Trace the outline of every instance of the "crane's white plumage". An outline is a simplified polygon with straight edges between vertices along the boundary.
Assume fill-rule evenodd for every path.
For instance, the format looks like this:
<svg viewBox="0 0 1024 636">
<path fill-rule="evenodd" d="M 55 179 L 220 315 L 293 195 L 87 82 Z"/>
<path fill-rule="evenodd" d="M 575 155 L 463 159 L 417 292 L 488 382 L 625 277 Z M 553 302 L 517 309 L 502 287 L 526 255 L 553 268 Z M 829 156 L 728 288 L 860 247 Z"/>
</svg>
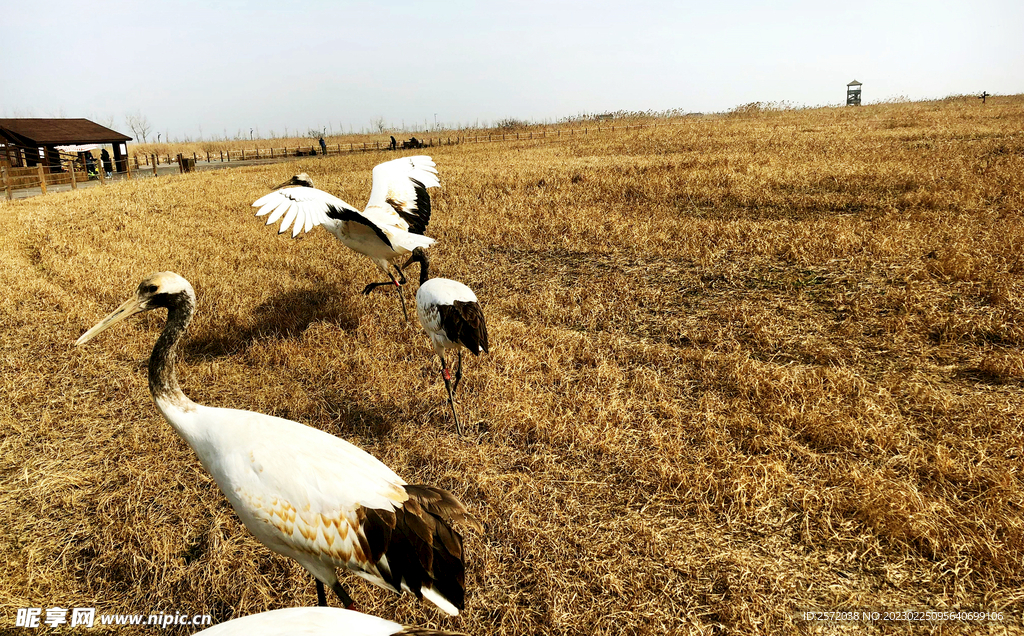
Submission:
<svg viewBox="0 0 1024 636">
<path fill-rule="evenodd" d="M 206 629 L 197 633 L 206 636 L 399 636 L 403 634 L 421 636 L 459 636 L 453 633 L 420 628 L 407 628 L 403 625 L 374 616 L 339 608 L 317 607 L 279 609 L 234 619 Z"/>
<path fill-rule="evenodd" d="M 203 406 L 190 401 L 179 388 L 174 369 L 174 350 L 191 318 L 196 299 L 190 283 L 175 273 L 161 272 L 145 279 L 134 296 L 77 340 L 79 346 L 116 323 L 136 313 L 162 306 L 168 308 L 168 320 L 149 361 L 149 387 L 158 409 L 176 431 L 190 445 L 251 533 L 274 551 L 294 559 L 345 600 L 347 596 L 339 586 L 335 568 L 343 567 L 376 584 L 397 592 L 405 590 L 428 598 L 448 614 L 457 614 L 465 596 L 461 537 L 447 525 L 450 519 L 476 523 L 457 499 L 439 488 L 410 485 L 373 456 L 346 441 L 322 431 L 291 421 L 255 412 Z"/>
<path fill-rule="evenodd" d="M 484 315 L 473 291 L 465 285 L 454 280 L 439 278 L 429 279 L 429 260 L 424 250 L 418 247 L 412 253 L 408 261 L 403 265 L 403 269 L 414 262 L 420 262 L 420 285 L 416 295 L 418 319 L 431 341 L 435 352 L 441 360 L 443 376 L 457 430 L 461 435 L 461 426 L 455 408 L 453 395 L 462 376 L 462 364 L 461 347 L 465 346 L 475 357 L 482 352 L 488 352 L 488 337 Z M 450 383 L 451 377 L 445 357 L 445 352 L 451 349 L 458 350 L 458 362 L 454 386 Z"/>
<path fill-rule="evenodd" d="M 429 247 L 435 240 L 423 235 L 430 218 L 430 199 L 426 189 L 440 185 L 434 162 L 427 155 L 400 158 L 377 165 L 373 170 L 373 182 L 369 199 L 362 212 L 331 194 L 311 187 L 312 181 L 303 173 L 282 184 L 297 186 L 278 189 L 258 199 L 252 206 L 258 208 L 256 216 L 268 216 L 268 225 L 281 219 L 279 234 L 292 227 L 292 238 L 317 226 L 322 226 L 351 249 L 370 258 L 397 288 L 406 280 L 397 281 L 387 268 L 391 259 L 409 254 L 415 249 Z M 363 290 L 367 293 L 384 282 L 373 283 Z"/>
<path fill-rule="evenodd" d="M 418 288 L 416 296 L 417 315 L 422 326 L 430 339 L 436 354 L 442 356 L 448 350 L 465 345 L 458 338 L 458 331 L 450 334 L 446 331 L 442 312 L 454 307 L 456 302 L 467 304 L 478 304 L 477 298 L 472 290 L 461 282 L 440 278 L 428 279 Z M 472 340 L 466 347 L 475 355 L 483 351 L 487 341 Z"/>
<path fill-rule="evenodd" d="M 429 220 L 429 196 L 426 200 L 427 209 L 423 211 L 425 189 L 440 186 L 434 162 L 428 156 L 416 156 L 397 159 L 377 165 L 373 170 L 373 184 L 367 205 L 362 212 L 333 195 L 312 187 L 287 187 L 273 191 L 254 202 L 253 207 L 259 208 L 256 217 L 269 215 L 266 224 L 270 225 L 283 218 L 278 233 L 283 233 L 292 227 L 292 236 L 309 231 L 316 226 L 323 226 L 345 243 L 346 222 L 372 224 L 386 233 L 389 239 L 396 237 L 399 243 L 412 241 L 411 246 L 396 254 L 406 254 L 418 246 L 428 247 L 434 241 L 421 235 Z M 330 216 L 332 207 L 358 215 L 361 219 L 341 219 Z M 401 232 L 412 233 L 419 232 L 418 240 L 402 236 Z M 301 182 L 309 183 L 308 178 Z"/>
</svg>

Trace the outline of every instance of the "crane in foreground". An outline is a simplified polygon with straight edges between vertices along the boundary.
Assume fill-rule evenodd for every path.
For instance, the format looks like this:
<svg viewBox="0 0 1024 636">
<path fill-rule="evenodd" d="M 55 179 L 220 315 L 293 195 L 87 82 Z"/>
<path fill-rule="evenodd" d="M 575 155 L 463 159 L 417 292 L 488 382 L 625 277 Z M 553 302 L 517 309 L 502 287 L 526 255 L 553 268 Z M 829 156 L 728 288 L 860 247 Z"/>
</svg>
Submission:
<svg viewBox="0 0 1024 636">
<path fill-rule="evenodd" d="M 365 209 L 361 212 L 333 195 L 313 187 L 312 180 L 304 173 L 296 175 L 253 203 L 259 217 L 268 215 L 267 226 L 283 218 L 278 233 L 285 233 L 291 226 L 293 238 L 319 224 L 350 248 L 370 258 L 390 280 L 366 285 L 362 293 L 368 294 L 376 287 L 393 284 L 399 296 L 406 321 L 408 316 L 401 288 L 406 282 L 403 272 L 392 264 L 398 275 L 398 279 L 387 269 L 392 260 L 410 254 L 416 247 L 427 248 L 435 241 L 423 235 L 430 220 L 431 206 L 428 188 L 440 186 L 435 165 L 429 156 L 411 156 L 385 162 L 374 167 L 372 188 Z"/>
<path fill-rule="evenodd" d="M 454 403 L 454 393 L 462 376 L 462 346 L 476 356 L 481 352 L 489 352 L 488 336 L 485 319 L 476 296 L 471 289 L 462 283 L 444 278 L 429 278 L 429 260 L 425 250 L 416 247 L 402 269 L 416 262 L 420 262 L 420 285 L 416 293 L 417 313 L 421 325 L 430 339 L 435 352 L 441 360 L 443 377 L 457 431 L 461 436 L 462 430 Z M 443 353 L 450 349 L 456 349 L 458 357 L 454 384 Z"/>
<path fill-rule="evenodd" d="M 325 585 L 332 588 L 347 608 L 354 602 L 338 581 L 336 568 L 344 567 L 374 584 L 399 593 L 405 591 L 429 600 L 451 616 L 464 607 L 465 584 L 462 537 L 450 525 L 458 521 L 481 528 L 459 500 L 442 488 L 409 484 L 370 454 L 344 440 L 303 424 L 255 412 L 203 406 L 190 400 L 180 389 L 175 372 L 175 350 L 192 318 L 196 298 L 191 283 L 173 271 L 152 274 L 140 283 L 134 295 L 75 341 L 78 347 L 129 316 L 161 307 L 167 308 L 167 321 L 148 361 L 149 389 L 159 412 L 189 445 L 221 489 L 248 530 L 269 549 L 294 559 L 315 577 L 319 605 L 326 605 Z"/>
<path fill-rule="evenodd" d="M 198 633 L 204 636 L 412 636 L 465 636 L 454 632 L 441 631 L 425 628 L 409 627 L 377 617 L 345 609 L 324 607 L 278 609 L 238 618 L 210 627 Z"/>
</svg>

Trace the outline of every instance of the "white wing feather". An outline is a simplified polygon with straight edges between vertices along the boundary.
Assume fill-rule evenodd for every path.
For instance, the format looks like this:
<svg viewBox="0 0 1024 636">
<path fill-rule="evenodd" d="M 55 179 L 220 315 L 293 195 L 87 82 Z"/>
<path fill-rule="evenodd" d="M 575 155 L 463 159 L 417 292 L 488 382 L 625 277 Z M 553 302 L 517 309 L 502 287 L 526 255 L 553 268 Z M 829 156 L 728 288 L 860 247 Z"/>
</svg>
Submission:
<svg viewBox="0 0 1024 636">
<path fill-rule="evenodd" d="M 435 164 L 429 156 L 412 156 L 393 160 L 379 164 L 373 170 L 373 184 L 366 208 L 380 209 L 383 213 L 394 219 L 393 224 L 402 229 L 408 229 L 409 224 L 394 211 L 392 201 L 407 207 L 416 203 L 415 185 L 412 180 L 418 181 L 426 188 L 436 187 L 440 185 Z"/>
<path fill-rule="evenodd" d="M 251 206 L 258 208 L 257 217 L 268 215 L 267 226 L 273 223 L 283 216 L 284 220 L 279 229 L 279 233 L 285 233 L 294 220 L 293 237 L 318 225 L 323 225 L 331 220 L 327 215 L 330 206 L 348 209 L 358 214 L 362 214 L 353 207 L 340 199 L 326 192 L 314 188 L 302 187 L 292 187 L 274 191 L 258 199 Z"/>
<path fill-rule="evenodd" d="M 209 628 L 197 633 L 206 636 L 326 636 L 331 634 L 357 636 L 390 636 L 403 630 L 403 625 L 374 616 L 346 609 L 327 607 L 294 607 L 265 612 L 234 619 Z"/>
</svg>

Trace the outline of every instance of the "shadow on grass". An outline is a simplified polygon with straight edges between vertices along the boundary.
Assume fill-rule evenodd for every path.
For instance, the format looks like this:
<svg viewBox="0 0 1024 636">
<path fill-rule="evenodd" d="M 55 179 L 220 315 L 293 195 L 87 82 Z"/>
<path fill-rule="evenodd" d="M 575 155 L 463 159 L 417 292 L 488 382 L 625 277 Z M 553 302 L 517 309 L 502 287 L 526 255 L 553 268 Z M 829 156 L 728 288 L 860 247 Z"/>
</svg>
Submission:
<svg viewBox="0 0 1024 636">
<path fill-rule="evenodd" d="M 376 440 L 387 437 L 391 432 L 398 418 L 397 409 L 391 404 L 362 404 L 352 401 L 348 396 L 338 395 L 327 396 L 326 409 L 336 424 L 337 429 L 333 433 L 346 439 L 354 435 Z"/>
<path fill-rule="evenodd" d="M 243 326 L 223 322 L 216 331 L 210 330 L 184 343 L 184 352 L 188 355 L 203 358 L 228 356 L 243 352 L 260 340 L 298 338 L 314 322 L 330 322 L 346 330 L 353 330 L 359 325 L 359 313 L 351 290 L 332 288 L 311 288 L 290 290 L 271 298 L 254 309 L 249 324 Z"/>
</svg>

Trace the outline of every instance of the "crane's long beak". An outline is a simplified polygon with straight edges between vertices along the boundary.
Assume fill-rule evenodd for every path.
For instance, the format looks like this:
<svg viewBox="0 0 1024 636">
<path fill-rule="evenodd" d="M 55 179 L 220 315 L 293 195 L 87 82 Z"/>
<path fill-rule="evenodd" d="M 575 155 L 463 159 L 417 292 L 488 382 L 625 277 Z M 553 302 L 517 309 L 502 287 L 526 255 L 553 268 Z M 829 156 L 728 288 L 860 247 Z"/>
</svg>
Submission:
<svg viewBox="0 0 1024 636">
<path fill-rule="evenodd" d="M 404 271 L 405 267 L 406 268 L 415 261 L 415 257 L 410 257 L 401 267 L 400 269 Z"/>
<path fill-rule="evenodd" d="M 294 175 L 284 182 L 273 188 L 275 190 L 286 187 L 297 186 L 312 186 L 312 184 L 305 173 L 300 173 L 300 175 Z"/>
<path fill-rule="evenodd" d="M 75 342 L 75 346 L 81 345 L 87 342 L 103 331 L 131 316 L 146 310 L 137 297 L 133 297 L 128 300 L 90 329 L 85 333 Z"/>
</svg>

